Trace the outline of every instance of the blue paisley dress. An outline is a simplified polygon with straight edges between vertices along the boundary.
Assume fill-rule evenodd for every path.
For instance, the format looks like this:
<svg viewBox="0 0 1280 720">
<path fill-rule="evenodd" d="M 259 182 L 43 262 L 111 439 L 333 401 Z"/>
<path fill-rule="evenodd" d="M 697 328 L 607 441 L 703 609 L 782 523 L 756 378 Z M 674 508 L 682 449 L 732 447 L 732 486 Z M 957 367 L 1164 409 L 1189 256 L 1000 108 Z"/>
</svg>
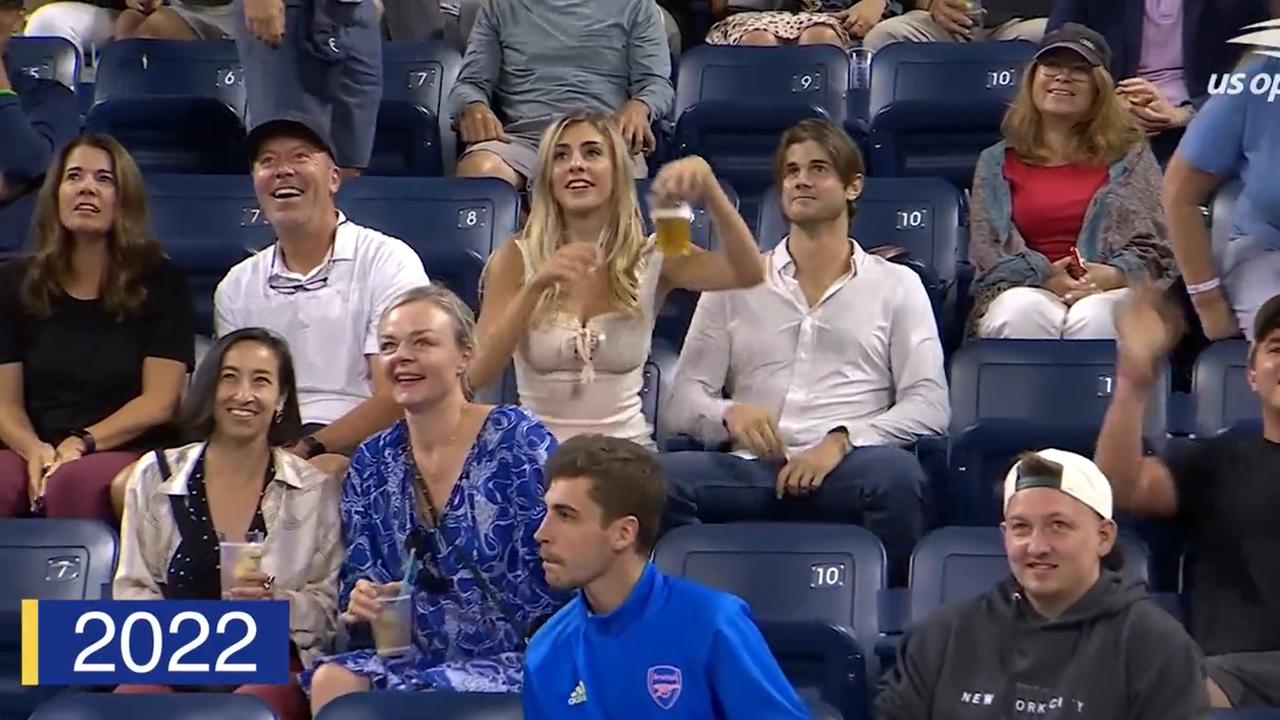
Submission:
<svg viewBox="0 0 1280 720">
<path fill-rule="evenodd" d="M 427 529 L 419 520 L 412 483 L 414 479 L 407 426 L 403 420 L 361 444 L 352 458 L 341 497 L 341 518 L 347 553 L 340 575 L 339 608 L 345 608 L 355 583 L 363 577 L 379 583 L 401 581 L 407 554 L 406 543 L 412 533 L 425 533 L 433 548 L 418 575 L 440 575 L 446 585 L 424 590 L 420 581 L 414 596 L 414 648 L 407 656 L 388 661 L 370 648 L 317 659 L 314 667 L 298 677 L 307 692 L 316 667 L 335 662 L 353 673 L 369 678 L 373 689 L 517 692 L 522 686 L 524 633 L 555 612 L 566 599 L 548 588 L 533 535 L 545 517 L 543 465 L 557 443 L 546 427 L 525 409 L 511 405 L 495 407 L 487 417 L 441 515 L 439 527 Z"/>
</svg>

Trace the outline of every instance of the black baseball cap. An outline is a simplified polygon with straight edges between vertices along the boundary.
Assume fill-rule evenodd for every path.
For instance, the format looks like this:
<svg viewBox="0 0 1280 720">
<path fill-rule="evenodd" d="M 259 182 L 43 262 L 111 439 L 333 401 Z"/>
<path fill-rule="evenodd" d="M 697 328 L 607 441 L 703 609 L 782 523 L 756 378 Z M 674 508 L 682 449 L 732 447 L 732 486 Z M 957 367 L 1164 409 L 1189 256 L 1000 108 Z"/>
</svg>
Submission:
<svg viewBox="0 0 1280 720">
<path fill-rule="evenodd" d="M 1260 342 L 1273 332 L 1280 328 L 1280 295 L 1276 295 L 1266 301 L 1257 312 L 1254 319 L 1253 336 L 1255 342 Z"/>
<path fill-rule="evenodd" d="M 256 160 L 264 143 L 278 137 L 290 137 L 303 139 L 323 150 L 333 159 L 334 154 L 327 133 L 322 125 L 304 114 L 289 114 L 260 123 L 250 131 L 247 139 L 251 160 Z"/>
<path fill-rule="evenodd" d="M 1043 36 L 1039 49 L 1035 57 L 1038 60 L 1049 51 L 1057 49 L 1068 49 L 1080 55 L 1092 66 L 1110 67 L 1111 50 L 1105 39 L 1101 34 L 1086 26 L 1076 23 L 1066 23 Z"/>
</svg>

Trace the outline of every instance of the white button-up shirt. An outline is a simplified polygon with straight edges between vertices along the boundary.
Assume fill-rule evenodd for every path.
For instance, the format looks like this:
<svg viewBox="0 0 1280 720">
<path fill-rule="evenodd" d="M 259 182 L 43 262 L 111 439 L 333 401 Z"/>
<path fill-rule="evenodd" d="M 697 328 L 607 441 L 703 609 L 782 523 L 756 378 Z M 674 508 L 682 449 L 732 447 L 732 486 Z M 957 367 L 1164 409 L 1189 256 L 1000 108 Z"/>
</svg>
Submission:
<svg viewBox="0 0 1280 720">
<path fill-rule="evenodd" d="M 215 326 L 218 337 L 244 327 L 266 327 L 286 339 L 293 355 L 298 387 L 298 396 L 303 423 L 330 424 L 350 411 L 372 394 L 367 357 L 377 353 L 377 322 L 384 308 L 402 292 L 429 283 L 421 258 L 404 241 L 348 221 L 341 212 L 330 256 L 305 276 L 287 269 L 275 243 L 235 266 L 219 284 L 215 293 Z"/>
<path fill-rule="evenodd" d="M 676 368 L 672 394 L 667 400 L 670 431 L 690 434 L 711 445 L 729 440 L 723 421 L 724 413 L 734 403 L 758 404 L 772 411 L 789 455 L 813 447 L 834 429 L 845 428 L 854 446 L 907 445 L 922 436 L 944 433 L 951 413 L 943 363 L 943 354 L 930 301 L 918 276 L 912 270 L 867 253 L 852 241 L 851 271 L 828 288 L 811 308 L 795 277 L 795 266 L 785 240 L 768 253 L 766 281 L 754 288 L 702 294 Z"/>
</svg>

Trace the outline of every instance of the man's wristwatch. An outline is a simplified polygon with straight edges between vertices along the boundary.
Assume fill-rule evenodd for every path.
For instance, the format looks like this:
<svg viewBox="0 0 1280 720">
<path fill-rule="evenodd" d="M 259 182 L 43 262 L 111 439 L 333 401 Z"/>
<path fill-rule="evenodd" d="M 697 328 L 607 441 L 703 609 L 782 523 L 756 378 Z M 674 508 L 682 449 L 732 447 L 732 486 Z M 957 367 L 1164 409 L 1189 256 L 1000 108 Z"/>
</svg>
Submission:
<svg viewBox="0 0 1280 720">
<path fill-rule="evenodd" d="M 96 448 L 96 441 L 92 434 L 83 429 L 74 429 L 69 431 L 69 435 L 77 438 L 82 442 L 83 446 L 82 454 L 87 455 L 93 453 Z"/>
<path fill-rule="evenodd" d="M 326 453 L 327 449 L 324 444 L 312 435 L 308 435 L 301 438 L 300 442 L 304 447 L 304 458 L 309 459 Z"/>
</svg>

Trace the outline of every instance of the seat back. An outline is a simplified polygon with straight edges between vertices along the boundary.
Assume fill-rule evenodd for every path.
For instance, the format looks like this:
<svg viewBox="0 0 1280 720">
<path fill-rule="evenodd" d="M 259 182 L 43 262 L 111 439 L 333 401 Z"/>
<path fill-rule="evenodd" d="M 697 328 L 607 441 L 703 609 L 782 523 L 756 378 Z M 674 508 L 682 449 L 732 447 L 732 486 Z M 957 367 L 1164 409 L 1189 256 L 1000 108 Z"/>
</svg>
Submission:
<svg viewBox="0 0 1280 720">
<path fill-rule="evenodd" d="M 1258 396 L 1250 386 L 1247 378 L 1249 343 L 1243 340 L 1228 340 L 1213 343 L 1198 356 L 1193 370 L 1193 393 L 1196 411 L 1195 433 L 1199 437 L 1209 437 L 1238 425 L 1261 419 L 1261 404 Z"/>
<path fill-rule="evenodd" d="M 31 720 L 133 720 L 137 718 L 163 718 L 167 720 L 226 720 L 231 717 L 240 720 L 275 720 L 274 713 L 265 703 L 252 695 L 224 693 L 128 694 L 72 693 L 62 695 L 40 706 L 31 716 Z"/>
<path fill-rule="evenodd" d="M 876 52 L 871 59 L 869 99 L 871 170 L 876 176 L 943 176 L 961 188 L 969 188 L 978 153 L 1000 139 L 1000 124 L 1009 103 L 1015 98 L 1022 74 L 1036 51 L 1036 44 L 1019 40 L 1015 41 L 968 43 L 894 43 Z"/>
<path fill-rule="evenodd" d="M 58 82 L 74 92 L 77 86 L 81 61 L 79 51 L 73 43 L 63 37 L 32 37 L 18 36 L 11 39 L 5 54 L 6 66 L 10 72 L 17 72 L 38 79 Z"/>
<path fill-rule="evenodd" d="M 118 535 L 105 523 L 91 520 L 51 519 L 0 519 L 0 566 L 6 569 L 7 580 L 0 595 L 0 613 L 17 613 L 22 599 L 79 600 L 108 598 L 118 552 Z"/>
<path fill-rule="evenodd" d="M 1055 447 L 1091 456 L 1096 437 L 1116 384 L 1114 341 L 1022 340 L 973 340 L 962 345 L 951 360 L 951 497 L 945 504 L 950 524 L 994 525 L 999 522 L 998 486 L 1014 457 L 1026 450 Z M 1164 370 L 1147 413 L 1145 436 L 1155 449 L 1161 449 L 1165 433 L 1169 377 Z"/>
<path fill-rule="evenodd" d="M 833 46 L 823 45 L 760 48 L 756 47 L 702 45 L 689 50 L 681 56 L 675 103 L 676 137 L 679 154 L 697 153 L 707 159 L 721 177 L 732 183 L 743 197 L 758 197 L 774 180 L 772 164 L 780 133 L 803 118 L 820 117 L 842 125 L 844 121 L 849 74 L 849 56 Z"/>
<path fill-rule="evenodd" d="M 111 133 L 128 148 L 143 171 L 159 173 L 208 173 L 231 174 L 247 173 L 248 161 L 243 120 L 245 111 L 244 73 L 233 40 L 194 42 L 127 38 L 106 44 L 99 58 L 93 101 L 85 120 L 87 131 Z"/>
<path fill-rule="evenodd" d="M 0 206 L 0 262 L 18 255 L 31 248 L 31 233 L 37 194 L 29 191 L 12 202 Z"/>
<path fill-rule="evenodd" d="M 351 220 L 404 240 L 422 257 L 428 276 L 455 291 L 475 310 L 479 308 L 479 285 L 485 262 L 496 248 L 517 230 L 519 219 L 519 196 L 511 186 L 500 180 L 488 178 L 411 178 L 363 177 L 345 184 L 337 201 Z"/>
<path fill-rule="evenodd" d="M 486 693 L 376 691 L 344 695 L 325 705 L 315 720 L 519 720 L 523 717 L 522 702 L 520 694 Z"/>
<path fill-rule="evenodd" d="M 944 527 L 929 533 L 917 545 L 912 556 L 909 582 L 911 623 L 918 623 L 945 606 L 971 599 L 986 592 L 1011 574 L 1000 529 L 992 527 Z M 1150 552 L 1143 540 L 1121 533 L 1119 543 L 1124 559 L 1123 575 L 1130 580 L 1149 583 L 1152 573 Z"/>
<path fill-rule="evenodd" d="M 386 42 L 383 49 L 383 93 L 378 115 L 373 152 L 366 175 L 444 176 L 452 173 L 457 154 L 456 136 L 452 128 L 447 103 L 458 73 L 461 57 L 458 51 L 442 40 Z"/>
<path fill-rule="evenodd" d="M 152 232 L 171 260 L 184 270 L 193 295 L 195 311 L 195 331 L 209 336 L 214 331 L 213 295 L 217 285 L 231 268 L 274 241 L 274 233 L 260 208 L 249 176 L 223 175 L 148 175 L 147 180 Z"/>
</svg>

